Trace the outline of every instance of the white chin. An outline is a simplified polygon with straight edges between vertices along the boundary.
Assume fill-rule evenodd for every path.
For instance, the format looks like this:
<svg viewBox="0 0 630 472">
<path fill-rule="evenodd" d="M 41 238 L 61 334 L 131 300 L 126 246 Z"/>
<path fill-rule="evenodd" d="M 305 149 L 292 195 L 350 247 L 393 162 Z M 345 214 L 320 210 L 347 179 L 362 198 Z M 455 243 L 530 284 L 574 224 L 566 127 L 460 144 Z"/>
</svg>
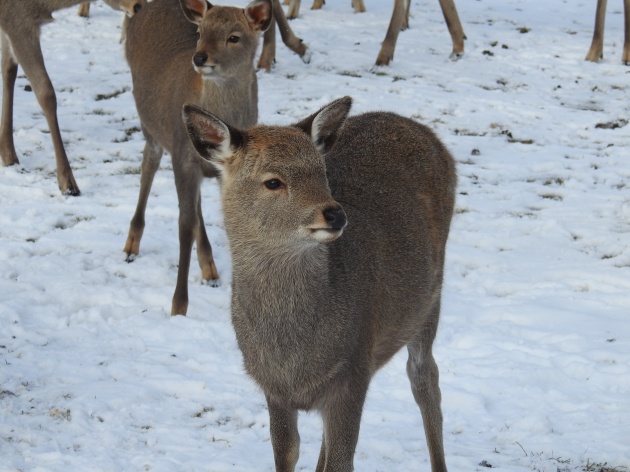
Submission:
<svg viewBox="0 0 630 472">
<path fill-rule="evenodd" d="M 328 243 L 333 241 L 338 238 L 342 234 L 343 230 L 334 230 L 322 229 L 312 230 L 312 237 L 319 242 L 324 243 Z"/>
</svg>

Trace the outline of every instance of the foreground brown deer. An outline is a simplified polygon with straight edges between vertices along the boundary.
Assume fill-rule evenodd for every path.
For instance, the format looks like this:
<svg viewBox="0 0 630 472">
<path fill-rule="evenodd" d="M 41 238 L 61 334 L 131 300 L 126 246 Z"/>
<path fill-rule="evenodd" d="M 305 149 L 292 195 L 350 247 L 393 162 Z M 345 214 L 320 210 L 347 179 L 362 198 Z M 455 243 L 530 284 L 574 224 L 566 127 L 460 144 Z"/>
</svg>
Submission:
<svg viewBox="0 0 630 472">
<path fill-rule="evenodd" d="M 445 250 L 454 204 L 456 181 L 454 160 L 436 136 L 425 126 L 392 113 L 370 113 L 346 119 L 352 102 L 348 96 L 332 103 L 293 127 L 258 126 L 242 132 L 197 107 L 185 106 L 184 116 L 192 142 L 205 164 L 215 165 L 219 170 L 224 221 L 233 260 L 232 321 L 247 371 L 264 391 L 270 415 L 270 432 L 277 471 L 294 471 L 299 455 L 297 411 L 315 409 L 322 414 L 324 425 L 323 439 L 317 472 L 351 471 L 364 400 L 372 375 L 405 345 L 409 351 L 407 370 L 414 396 L 422 415 L 433 472 L 446 472 L 442 434 L 441 396 L 438 381 L 438 368 L 431 352 L 438 325 Z"/>
<path fill-rule="evenodd" d="M 13 138 L 13 113 L 14 87 L 17 75 L 18 65 L 22 67 L 46 118 L 50 131 L 56 158 L 57 176 L 59 188 L 63 194 L 79 195 L 80 191 L 75 181 L 61 137 L 57 115 L 57 102 L 55 92 L 45 67 L 40 41 L 40 29 L 42 25 L 53 20 L 51 12 L 79 4 L 81 0 L 1 0 L 0 5 L 0 34 L 2 45 L 2 74 L 3 88 L 2 115 L 0 127 L 0 155 L 5 166 L 19 164 Z M 113 8 L 124 11 L 129 15 L 133 15 L 147 0 L 104 0 Z"/>
<path fill-rule="evenodd" d="M 399 32 L 409 27 L 409 12 L 411 0 L 394 0 L 394 6 L 389 27 L 376 60 L 376 65 L 381 66 L 389 65 L 394 56 L 394 52 Z M 439 0 L 440 5 L 452 40 L 453 48 L 450 58 L 455 60 L 462 56 L 464 52 L 464 33 L 454 1 L 455 0 Z M 295 18 L 299 15 L 300 0 L 290 0 L 290 4 L 287 16 L 290 20 Z M 366 11 L 363 0 L 351 0 L 355 13 Z M 315 0 L 311 9 L 318 9 L 322 7 L 325 1 L 321 0 Z"/>
<path fill-rule="evenodd" d="M 598 0 L 596 10 L 594 32 L 591 46 L 585 59 L 589 61 L 597 62 L 603 58 L 603 47 L 605 20 L 605 15 L 607 0 Z M 630 0 L 624 0 L 624 45 L 622 55 L 622 63 L 626 65 L 630 65 Z"/>
<path fill-rule="evenodd" d="M 152 183 L 164 150 L 171 155 L 179 206 L 179 232 L 180 250 L 177 282 L 172 304 L 172 314 L 186 314 L 188 305 L 188 278 L 193 240 L 197 242 L 197 255 L 203 279 L 211 284 L 218 283 L 218 274 L 206 232 L 201 207 L 200 186 L 203 178 L 218 175 L 214 167 L 198 159 L 188 137 L 181 115 L 183 104 L 196 104 L 210 110 L 227 122 L 238 127 L 254 126 L 258 118 L 258 95 L 256 74 L 253 63 L 260 34 L 270 26 L 272 15 L 271 0 L 255 0 L 244 9 L 232 7 L 211 6 L 204 0 L 154 0 L 131 19 L 127 30 L 126 55 L 132 75 L 133 93 L 146 142 L 143 154 L 140 189 L 136 211 L 132 219 L 124 250 L 130 262 L 137 255 L 145 224 L 145 211 Z"/>
</svg>

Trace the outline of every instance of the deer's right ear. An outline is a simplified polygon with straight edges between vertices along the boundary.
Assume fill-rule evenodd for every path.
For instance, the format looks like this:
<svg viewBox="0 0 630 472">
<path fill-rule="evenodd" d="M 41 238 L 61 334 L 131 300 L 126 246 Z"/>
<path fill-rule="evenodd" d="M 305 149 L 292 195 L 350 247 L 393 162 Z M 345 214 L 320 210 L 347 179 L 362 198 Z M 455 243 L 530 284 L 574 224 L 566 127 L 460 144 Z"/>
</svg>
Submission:
<svg viewBox="0 0 630 472">
<path fill-rule="evenodd" d="M 352 104 L 352 97 L 346 96 L 331 103 L 312 115 L 296 124 L 294 126 L 301 129 L 311 136 L 312 141 L 320 152 L 325 153 L 332 147 L 336 140 L 343 124 L 347 118 Z"/>
<path fill-rule="evenodd" d="M 213 164 L 222 174 L 233 159 L 235 150 L 243 144 L 244 138 L 240 131 L 228 125 L 215 116 L 196 106 L 192 105 L 185 105 L 183 111 L 183 117 L 188 133 L 190 139 L 195 149 L 201 158 Z"/>
<path fill-rule="evenodd" d="M 206 13 L 212 6 L 207 0 L 180 0 L 180 4 L 185 15 L 187 19 L 193 23 L 198 24 L 201 22 Z"/>
</svg>

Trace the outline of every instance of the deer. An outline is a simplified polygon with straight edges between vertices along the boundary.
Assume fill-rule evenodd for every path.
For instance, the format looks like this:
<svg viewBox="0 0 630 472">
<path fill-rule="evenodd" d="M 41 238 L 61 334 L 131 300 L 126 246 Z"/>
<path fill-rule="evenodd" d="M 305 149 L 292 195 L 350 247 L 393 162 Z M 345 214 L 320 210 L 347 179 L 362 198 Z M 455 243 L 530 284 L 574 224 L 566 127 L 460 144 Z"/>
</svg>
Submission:
<svg viewBox="0 0 630 472">
<path fill-rule="evenodd" d="M 321 472 L 352 471 L 364 401 L 371 378 L 401 347 L 408 347 L 407 372 L 414 398 L 420 408 L 433 472 L 446 471 L 442 432 L 441 397 L 438 368 L 431 351 L 439 320 L 446 243 L 453 211 L 457 176 L 453 157 L 429 127 L 391 112 L 371 112 L 348 118 L 352 98 L 344 96 L 293 126 L 256 126 L 246 130 L 238 129 L 198 106 L 185 105 L 183 114 L 189 136 L 200 160 L 215 166 L 219 173 L 223 218 L 232 260 L 231 318 L 246 372 L 263 391 L 269 409 L 271 442 L 277 471 L 294 471 L 299 455 L 298 411 L 315 410 L 322 415 L 324 432 L 316 471 Z"/>
<path fill-rule="evenodd" d="M 200 186 L 204 177 L 217 177 L 216 169 L 198 159 L 187 134 L 181 115 L 183 104 L 194 104 L 204 107 L 234 126 L 249 127 L 258 121 L 258 85 L 253 62 L 261 33 L 270 27 L 272 16 L 272 0 L 254 0 L 244 8 L 212 6 L 205 0 L 153 0 L 128 22 L 126 46 L 126 57 L 131 72 L 134 97 L 145 141 L 141 169 L 140 188 L 136 210 L 131 220 L 124 250 L 128 262 L 133 261 L 139 253 L 140 242 L 144 231 L 146 208 L 154 176 L 165 150 L 171 157 L 179 208 L 179 263 L 175 290 L 172 301 L 171 315 L 186 315 L 188 307 L 188 278 L 193 240 L 196 240 L 197 254 L 204 284 L 219 285 L 219 277 L 206 231 L 201 206 Z"/>
<path fill-rule="evenodd" d="M 376 60 L 375 66 L 388 66 L 393 59 L 398 35 L 401 30 L 406 30 L 409 26 L 409 13 L 411 0 L 394 0 L 394 6 L 389 26 Z M 459 16 L 455 5 L 454 0 L 439 0 L 441 9 L 452 40 L 453 49 L 450 55 L 451 60 L 456 60 L 462 57 L 464 53 L 464 43 L 465 37 Z M 300 5 L 300 0 L 290 0 L 289 7 L 286 18 L 293 19 L 298 17 Z M 366 12 L 363 0 L 352 0 L 352 5 L 354 9 L 355 13 Z M 319 9 L 324 5 L 324 0 L 314 0 L 312 9 Z"/>
<path fill-rule="evenodd" d="M 61 136 L 57 114 L 57 101 L 55 91 L 45 67 L 40 41 L 40 30 L 42 25 L 53 20 L 52 12 L 79 4 L 81 0 L 44 0 L 12 1 L 6 0 L 0 2 L 0 36 L 2 55 L 2 81 L 3 85 L 2 114 L 0 124 L 0 153 L 4 167 L 20 164 L 15 148 L 13 136 L 13 115 L 14 89 L 19 64 L 30 83 L 46 119 L 50 131 L 56 159 L 57 179 L 60 191 L 65 195 L 77 196 L 81 194 L 72 172 Z M 121 10 L 131 16 L 140 9 L 147 0 L 105 0 L 108 5 L 117 10 Z"/>
<path fill-rule="evenodd" d="M 586 56 L 585 60 L 593 62 L 599 62 L 603 57 L 603 46 L 606 8 L 607 4 L 607 0 L 598 0 L 596 8 L 594 31 L 591 46 Z M 625 65 L 630 65 L 630 0 L 624 0 L 624 44 L 621 61 Z"/>
<path fill-rule="evenodd" d="M 306 44 L 298 37 L 295 34 L 290 27 L 283 10 L 278 0 L 273 0 L 273 9 L 272 24 L 264 34 L 262 51 L 257 66 L 258 68 L 270 72 L 275 61 L 276 42 L 275 29 L 275 24 L 277 24 L 284 44 L 295 53 L 306 63 L 310 63 L 310 53 Z M 85 2 L 79 6 L 78 15 L 84 17 L 89 17 L 89 2 Z M 126 28 L 123 25 L 123 35 Z"/>
</svg>

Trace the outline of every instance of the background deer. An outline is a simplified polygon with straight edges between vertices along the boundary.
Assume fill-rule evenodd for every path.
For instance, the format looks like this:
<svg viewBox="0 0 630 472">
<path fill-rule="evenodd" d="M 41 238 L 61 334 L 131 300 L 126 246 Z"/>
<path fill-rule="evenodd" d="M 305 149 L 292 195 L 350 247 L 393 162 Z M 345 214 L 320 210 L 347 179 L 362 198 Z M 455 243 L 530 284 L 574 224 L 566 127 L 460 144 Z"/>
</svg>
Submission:
<svg viewBox="0 0 630 472">
<path fill-rule="evenodd" d="M 445 249 L 454 204 L 456 181 L 454 160 L 436 136 L 421 124 L 391 113 L 370 113 L 346 119 L 352 101 L 347 97 L 334 102 L 293 127 L 258 126 L 242 132 L 198 108 L 187 106 L 184 113 L 192 143 L 203 160 L 216 166 L 221 174 L 221 191 L 225 225 L 233 261 L 232 320 L 246 369 L 266 395 L 270 418 L 270 432 L 277 471 L 293 471 L 299 457 L 298 409 L 317 409 L 324 419 L 324 436 L 316 471 L 351 471 L 364 400 L 372 375 L 406 344 L 409 354 L 407 370 L 414 396 L 422 414 L 433 472 L 446 471 L 443 447 L 441 401 L 437 367 L 431 351 L 438 324 Z"/>
<path fill-rule="evenodd" d="M 45 116 L 50 130 L 56 159 L 58 185 L 63 194 L 80 195 L 80 190 L 76 183 L 65 151 L 60 132 L 56 109 L 57 105 L 56 95 L 46 69 L 40 43 L 40 29 L 42 25 L 53 20 L 52 12 L 79 4 L 81 0 L 0 0 L 0 34 L 2 46 L 2 75 L 3 87 L 2 116 L 0 126 L 0 155 L 5 166 L 19 164 L 13 138 L 13 113 L 14 87 L 17 76 L 18 65 L 20 65 L 30 83 Z M 114 9 L 125 11 L 129 15 L 133 15 L 147 0 L 104 0 Z"/>
<path fill-rule="evenodd" d="M 305 63 L 310 62 L 310 53 L 307 53 L 307 47 L 300 38 L 295 35 L 289 25 L 283 10 L 278 0 L 272 0 L 273 4 L 273 10 L 272 23 L 264 35 L 262 52 L 258 62 L 258 68 L 270 71 L 272 66 L 275 61 L 276 39 L 275 32 L 275 24 L 277 23 L 281 36 L 283 42 L 288 48 L 300 56 Z M 89 16 L 89 2 L 80 4 L 78 14 L 85 17 Z"/>
<path fill-rule="evenodd" d="M 409 24 L 409 13 L 411 0 L 394 0 L 394 8 L 387 32 L 376 60 L 376 66 L 385 66 L 389 64 L 393 58 L 398 35 L 400 31 L 408 28 Z M 440 5 L 452 40 L 453 48 L 450 58 L 454 60 L 462 56 L 464 52 L 464 41 L 465 37 L 454 0 L 439 0 Z M 290 0 L 290 4 L 287 16 L 290 20 L 295 18 L 299 15 L 300 0 Z M 363 0 L 352 0 L 352 5 L 354 9 L 355 13 L 366 11 Z M 315 0 L 311 9 L 320 9 L 323 5 L 325 0 Z"/>
<path fill-rule="evenodd" d="M 172 314 L 186 314 L 188 303 L 188 277 L 193 239 L 197 244 L 197 255 L 203 279 L 212 284 L 218 283 L 218 274 L 206 232 L 201 209 L 200 187 L 203 176 L 212 177 L 217 175 L 216 168 L 198 159 L 187 135 L 180 113 L 184 104 L 196 104 L 210 110 L 235 127 L 250 127 L 258 120 L 258 96 L 256 75 L 253 63 L 260 34 L 270 26 L 272 15 L 271 0 L 255 0 L 244 9 L 209 5 L 205 0 L 154 0 L 131 19 L 127 32 L 126 55 L 132 73 L 133 93 L 146 142 L 143 154 L 140 189 L 136 212 L 133 216 L 124 250 L 131 261 L 137 255 L 145 224 L 145 212 L 151 186 L 164 150 L 171 154 L 179 207 L 179 232 L 180 250 L 177 282 L 172 304 Z"/>
<path fill-rule="evenodd" d="M 603 47 L 605 23 L 605 16 L 607 0 L 598 0 L 596 10 L 594 30 L 592 43 L 585 59 L 589 61 L 598 62 L 603 58 Z M 630 65 L 630 0 L 624 0 L 624 44 L 622 56 L 622 63 L 626 65 Z"/>
</svg>

